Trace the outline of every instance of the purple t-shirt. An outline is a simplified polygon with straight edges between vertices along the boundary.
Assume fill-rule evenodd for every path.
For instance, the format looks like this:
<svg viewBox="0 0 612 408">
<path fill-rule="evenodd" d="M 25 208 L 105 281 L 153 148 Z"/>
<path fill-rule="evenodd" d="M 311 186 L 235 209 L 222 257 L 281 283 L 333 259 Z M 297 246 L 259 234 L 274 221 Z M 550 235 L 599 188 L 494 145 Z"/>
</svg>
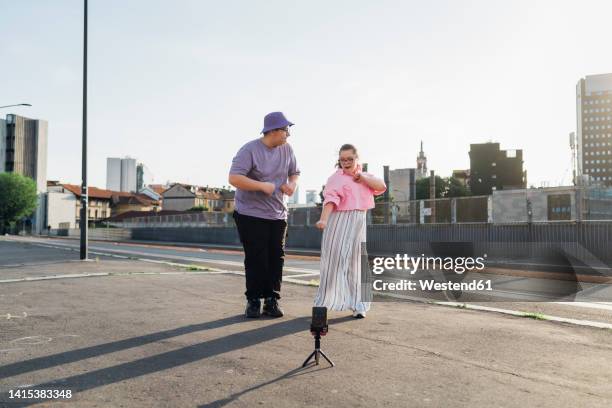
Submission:
<svg viewBox="0 0 612 408">
<path fill-rule="evenodd" d="M 287 219 L 287 210 L 284 193 L 278 188 L 289 181 L 287 177 L 300 174 L 292 147 L 287 143 L 273 148 L 266 146 L 260 138 L 247 143 L 241 148 L 233 159 L 230 174 L 244 175 L 254 180 L 274 183 L 276 188 L 271 197 L 260 191 L 248 191 L 237 189 L 235 196 L 235 208 L 238 213 L 266 219 Z"/>
</svg>

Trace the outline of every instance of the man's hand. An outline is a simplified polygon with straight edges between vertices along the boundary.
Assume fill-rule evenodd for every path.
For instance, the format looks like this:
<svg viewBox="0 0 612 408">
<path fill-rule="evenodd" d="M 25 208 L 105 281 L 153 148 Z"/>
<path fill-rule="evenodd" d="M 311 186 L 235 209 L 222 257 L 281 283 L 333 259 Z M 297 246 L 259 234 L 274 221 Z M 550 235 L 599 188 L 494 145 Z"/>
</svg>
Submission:
<svg viewBox="0 0 612 408">
<path fill-rule="evenodd" d="M 296 187 L 296 183 L 294 182 L 288 182 L 290 183 L 286 183 L 280 186 L 280 190 L 285 194 L 289 196 L 292 196 L 295 191 Z"/>
<path fill-rule="evenodd" d="M 275 189 L 275 185 L 274 183 L 266 182 L 261 182 L 261 191 L 270 196 L 274 193 Z"/>
<path fill-rule="evenodd" d="M 317 229 L 324 230 L 327 224 L 327 222 L 322 220 L 319 220 L 315 225 Z"/>
</svg>

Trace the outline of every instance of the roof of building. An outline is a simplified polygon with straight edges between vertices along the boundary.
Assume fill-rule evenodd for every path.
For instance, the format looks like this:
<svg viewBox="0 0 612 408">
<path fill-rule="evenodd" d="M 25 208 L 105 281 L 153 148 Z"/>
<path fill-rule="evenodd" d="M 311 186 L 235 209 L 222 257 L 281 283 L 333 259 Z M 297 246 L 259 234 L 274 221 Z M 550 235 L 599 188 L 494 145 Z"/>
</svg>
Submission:
<svg viewBox="0 0 612 408">
<path fill-rule="evenodd" d="M 233 199 L 234 197 L 235 191 L 229 190 L 224 188 L 212 187 L 208 186 L 204 187 L 182 183 L 173 183 L 171 187 L 164 191 L 164 192 L 177 185 L 178 185 L 184 188 L 194 195 L 195 197 L 200 198 L 216 200 L 221 199 Z"/>
<path fill-rule="evenodd" d="M 153 184 L 146 186 L 147 187 L 156 193 L 160 195 L 169 188 L 168 186 L 160 184 Z"/>
<path fill-rule="evenodd" d="M 116 204 L 127 205 L 138 205 L 145 206 L 158 205 L 159 202 L 150 198 L 150 197 L 143 194 L 135 194 L 125 195 L 113 194 L 112 197 L 113 204 L 118 205 Z"/>
<path fill-rule="evenodd" d="M 102 189 L 95 187 L 88 187 L 88 195 L 90 198 L 107 199 L 111 199 L 113 195 L 124 196 L 128 196 L 134 194 L 127 192 L 119 192 L 110 190 Z M 61 184 L 64 188 L 79 197 L 81 196 L 81 185 L 65 184 Z"/>
</svg>

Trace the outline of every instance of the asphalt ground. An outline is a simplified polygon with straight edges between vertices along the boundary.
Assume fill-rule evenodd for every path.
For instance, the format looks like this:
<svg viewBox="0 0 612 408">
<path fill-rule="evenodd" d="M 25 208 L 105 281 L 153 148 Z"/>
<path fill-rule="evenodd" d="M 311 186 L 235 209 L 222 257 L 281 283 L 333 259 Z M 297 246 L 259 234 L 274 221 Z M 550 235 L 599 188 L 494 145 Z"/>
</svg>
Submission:
<svg viewBox="0 0 612 408">
<path fill-rule="evenodd" d="M 299 407 L 303 406 L 526 407 L 608 407 L 612 405 L 611 330 L 467 309 L 406 301 L 376 302 L 366 319 L 354 320 L 345 312 L 330 312 L 330 333 L 324 337 L 322 347 L 337 367 L 313 366 L 302 369 L 300 365 L 313 348 L 313 340 L 308 330 L 310 309 L 316 288 L 302 284 L 284 284 L 282 304 L 285 318 L 244 319 L 243 276 L 190 267 L 104 257 L 88 262 L 76 261 L 70 251 L 28 244 L 1 241 L 0 257 L 8 266 L 0 266 L 0 354 L 0 406 L 155 407 L 260 406 Z M 10 400 L 10 390 L 71 390 L 72 399 L 50 401 Z M 7 273 L 16 281 L 6 282 Z M 24 261 L 18 253 L 29 255 Z"/>
</svg>

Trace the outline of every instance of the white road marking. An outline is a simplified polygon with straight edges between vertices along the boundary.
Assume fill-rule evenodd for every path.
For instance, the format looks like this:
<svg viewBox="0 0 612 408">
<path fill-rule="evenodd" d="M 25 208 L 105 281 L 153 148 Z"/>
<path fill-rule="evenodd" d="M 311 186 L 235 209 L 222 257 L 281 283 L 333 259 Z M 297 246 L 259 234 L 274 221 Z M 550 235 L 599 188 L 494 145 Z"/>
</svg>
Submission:
<svg viewBox="0 0 612 408">
<path fill-rule="evenodd" d="M 612 311 L 612 302 L 586 302 L 576 301 L 574 302 L 554 302 L 552 303 L 568 306 L 588 308 L 606 310 Z"/>
<path fill-rule="evenodd" d="M 245 267 L 243 262 L 223 260 L 213 258 L 195 257 L 182 256 L 176 255 L 144 252 L 132 250 L 120 249 L 112 249 L 101 247 L 91 246 L 88 248 L 100 251 L 108 251 L 112 253 L 117 253 L 133 255 L 137 255 L 143 257 L 151 257 L 167 259 L 190 261 L 191 262 L 202 262 L 228 266 Z M 312 269 L 289 267 L 283 267 L 284 271 L 309 274 L 317 271 Z M 62 243 L 46 244 L 38 243 L 39 241 L 35 241 L 38 245 L 53 248 L 55 247 L 55 245 L 66 248 L 75 249 L 79 247 L 76 245 Z M 100 252 L 95 252 L 89 251 L 90 253 L 104 256 L 108 256 L 108 253 Z M 129 255 L 122 258 L 130 259 Z"/>
</svg>

